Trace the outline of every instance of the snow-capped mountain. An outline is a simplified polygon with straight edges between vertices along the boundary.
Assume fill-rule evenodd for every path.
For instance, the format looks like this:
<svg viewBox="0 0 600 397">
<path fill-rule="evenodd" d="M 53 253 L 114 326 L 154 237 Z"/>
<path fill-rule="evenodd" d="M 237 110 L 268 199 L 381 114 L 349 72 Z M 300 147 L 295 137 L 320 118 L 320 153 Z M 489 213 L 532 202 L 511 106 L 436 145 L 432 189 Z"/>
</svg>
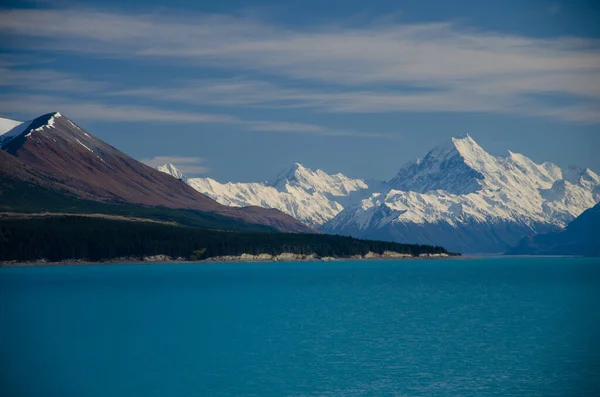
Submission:
<svg viewBox="0 0 600 397">
<path fill-rule="evenodd" d="M 180 170 L 177 169 L 173 164 L 169 163 L 168 163 L 161 166 L 158 166 L 157 169 L 162 172 L 170 175 L 176 178 L 185 182 L 187 182 L 187 179 Z"/>
<path fill-rule="evenodd" d="M 171 165 L 158 168 L 188 182 L 190 186 L 223 204 L 234 206 L 255 205 L 282 210 L 307 224 L 325 232 L 411 243 L 442 245 L 449 249 L 464 252 L 503 252 L 528 234 L 558 231 L 584 211 L 600 201 L 600 177 L 590 170 L 572 167 L 563 172 L 557 165 L 550 163 L 537 164 L 522 154 L 510 152 L 507 157 L 492 157 L 468 135 L 461 138 L 453 138 L 432 150 L 423 157 L 402 167 L 395 178 L 388 182 L 370 181 L 350 178 L 341 174 L 330 175 L 320 170 L 313 171 L 297 163 L 266 183 L 221 183 L 209 178 L 185 178 Z"/>
<path fill-rule="evenodd" d="M 6 131 L 2 135 L 0 163 L 0 192 L 7 180 L 18 181 L 10 184 L 14 190 L 23 185 L 24 180 L 29 189 L 35 183 L 53 191 L 51 196 L 68 194 L 72 198 L 90 200 L 113 204 L 127 204 L 196 210 L 214 214 L 219 218 L 229 218 L 226 222 L 261 225 L 287 232 L 314 232 L 311 228 L 290 216 L 277 211 L 257 207 L 235 208 L 224 206 L 187 185 L 134 159 L 86 131 L 61 113 L 55 112 L 42 115 L 29 122 L 8 122 L 0 123 Z"/>
<path fill-rule="evenodd" d="M 425 243 L 433 241 L 450 249 L 465 252 L 501 252 L 518 242 L 521 237 L 534 233 L 547 232 L 562 228 L 580 213 L 596 204 L 600 199 L 600 177 L 588 169 L 569 169 L 568 179 L 563 179 L 562 169 L 551 163 L 537 164 L 523 155 L 510 152 L 507 158 L 491 156 L 470 137 L 454 139 L 432 150 L 422 159 L 402 167 L 397 176 L 390 181 L 391 190 L 362 201 L 360 205 L 343 211 L 320 229 L 327 232 L 399 241 Z"/>
<path fill-rule="evenodd" d="M 225 205 L 237 207 L 258 206 L 277 209 L 290 215 L 312 227 L 318 227 L 334 217 L 347 206 L 357 202 L 367 197 L 368 192 L 381 186 L 381 182 L 369 181 L 348 178 L 342 174 L 329 175 L 321 170 L 313 171 L 297 163 L 291 167 L 281 172 L 269 182 L 243 183 L 220 183 L 210 178 L 186 178 L 173 164 L 165 164 L 157 169 L 169 174 L 188 183 L 191 187 Z"/>
</svg>

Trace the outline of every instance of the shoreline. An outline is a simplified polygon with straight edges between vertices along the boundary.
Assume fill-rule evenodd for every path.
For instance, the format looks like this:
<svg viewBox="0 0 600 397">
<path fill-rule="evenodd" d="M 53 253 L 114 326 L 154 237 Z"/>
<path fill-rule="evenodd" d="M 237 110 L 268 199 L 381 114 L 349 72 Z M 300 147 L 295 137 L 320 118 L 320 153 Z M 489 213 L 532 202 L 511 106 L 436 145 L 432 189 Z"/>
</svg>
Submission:
<svg viewBox="0 0 600 397">
<path fill-rule="evenodd" d="M 392 260 L 397 261 L 430 260 L 473 260 L 485 258 L 508 258 L 580 258 L 585 256 L 575 255 L 502 255 L 492 254 L 488 255 L 478 254 L 467 254 L 465 255 L 411 256 L 383 257 L 385 256 L 363 257 L 328 257 L 322 258 L 318 257 L 299 259 L 256 259 L 242 258 L 241 256 L 233 257 L 216 257 L 199 260 L 187 260 L 182 258 L 174 259 L 158 259 L 154 260 L 150 259 L 141 260 L 138 258 L 118 258 L 104 261 L 72 260 L 66 260 L 53 262 L 41 260 L 37 261 L 15 262 L 17 261 L 5 262 L 0 262 L 0 268 L 7 267 L 29 267 L 52 266 L 94 266 L 105 265 L 109 266 L 118 265 L 141 265 L 174 264 L 199 265 L 206 264 L 243 263 L 266 263 L 289 262 L 325 262 L 348 261 L 371 261 Z"/>
<path fill-rule="evenodd" d="M 465 258 L 460 255 L 436 254 L 423 254 L 420 256 L 415 256 L 393 253 L 376 254 L 370 253 L 363 256 L 333 257 L 321 257 L 314 255 L 298 255 L 286 253 L 275 256 L 269 254 L 253 255 L 245 254 L 238 256 L 225 256 L 208 258 L 201 260 L 187 260 L 183 258 L 170 258 L 163 255 L 158 255 L 144 258 L 144 259 L 130 257 L 120 258 L 116 258 L 104 261 L 72 260 L 54 261 L 54 262 L 43 260 L 19 262 L 14 261 L 10 262 L 0 262 L 0 267 L 23 267 L 46 266 L 83 266 L 106 265 L 120 265 L 124 264 L 131 265 L 176 264 L 207 264 L 230 263 L 256 263 L 299 262 L 328 262 L 358 260 L 364 260 L 368 261 L 377 260 L 415 260 Z"/>
</svg>

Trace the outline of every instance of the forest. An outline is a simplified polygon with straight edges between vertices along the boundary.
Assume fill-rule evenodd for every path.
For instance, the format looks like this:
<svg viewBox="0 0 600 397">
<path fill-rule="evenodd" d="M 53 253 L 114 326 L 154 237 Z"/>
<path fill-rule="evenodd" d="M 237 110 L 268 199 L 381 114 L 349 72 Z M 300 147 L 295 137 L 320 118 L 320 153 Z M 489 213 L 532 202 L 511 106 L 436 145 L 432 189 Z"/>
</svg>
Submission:
<svg viewBox="0 0 600 397">
<path fill-rule="evenodd" d="M 161 255 L 188 260 L 200 260 L 224 255 L 263 254 L 276 255 L 286 253 L 339 257 L 348 257 L 354 255 L 364 255 L 369 252 L 380 254 L 387 250 L 417 256 L 424 253 L 448 253 L 443 247 L 365 240 L 345 236 L 321 234 L 297 234 L 266 231 L 260 232 L 208 230 L 190 227 L 79 216 L 53 216 L 25 219 L 0 219 L 0 262 L 19 262 L 45 260 L 51 262 L 70 260 L 101 261 L 124 257 L 133 257 L 141 259 L 146 256 Z"/>
</svg>

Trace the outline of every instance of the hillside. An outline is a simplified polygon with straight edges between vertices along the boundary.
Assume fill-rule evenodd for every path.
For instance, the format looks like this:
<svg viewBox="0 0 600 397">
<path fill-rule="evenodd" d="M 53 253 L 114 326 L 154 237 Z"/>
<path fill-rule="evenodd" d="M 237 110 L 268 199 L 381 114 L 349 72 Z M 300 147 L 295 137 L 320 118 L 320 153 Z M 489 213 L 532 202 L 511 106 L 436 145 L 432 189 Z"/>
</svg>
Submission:
<svg viewBox="0 0 600 397">
<path fill-rule="evenodd" d="M 47 197 L 68 194 L 78 199 L 113 204 L 126 204 L 194 210 L 216 214 L 243 222 L 266 226 L 289 232 L 311 232 L 310 228 L 293 218 L 276 210 L 255 207 L 243 208 L 232 208 L 222 205 L 193 189 L 179 180 L 145 165 L 90 134 L 59 112 L 40 116 L 32 121 L 17 125 L 2 135 L 1 179 L 3 188 L 2 206 L 16 209 L 24 207 L 17 196 L 22 194 L 22 182 L 43 187 L 49 191 Z M 61 199 L 54 197 L 51 201 Z"/>
<path fill-rule="evenodd" d="M 587 210 L 574 220 L 562 231 L 556 233 L 544 234 L 540 234 L 525 238 L 515 247 L 507 252 L 508 255 L 571 255 L 594 256 L 600 256 L 600 203 L 592 208 Z"/>
</svg>

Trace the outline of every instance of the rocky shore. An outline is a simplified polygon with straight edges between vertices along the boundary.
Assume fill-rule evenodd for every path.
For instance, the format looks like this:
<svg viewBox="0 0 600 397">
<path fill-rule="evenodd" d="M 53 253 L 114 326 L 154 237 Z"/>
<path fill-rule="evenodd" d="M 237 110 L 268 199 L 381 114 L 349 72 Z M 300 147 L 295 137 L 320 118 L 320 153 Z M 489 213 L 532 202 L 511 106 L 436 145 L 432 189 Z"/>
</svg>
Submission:
<svg viewBox="0 0 600 397">
<path fill-rule="evenodd" d="M 0 266 L 23 266 L 46 265 L 68 265 L 107 264 L 166 263 L 209 263 L 232 262 L 284 262 L 309 261 L 361 260 L 394 259 L 415 259 L 444 258 L 450 256 L 447 254 L 421 254 L 419 257 L 391 251 L 386 251 L 381 254 L 370 252 L 364 255 L 357 255 L 346 257 L 323 257 L 313 254 L 303 255 L 305 254 L 282 253 L 278 255 L 264 254 L 254 255 L 245 253 L 238 256 L 223 256 L 213 257 L 198 261 L 191 261 L 184 258 L 175 258 L 165 255 L 144 256 L 142 260 L 140 257 L 126 257 L 114 258 L 106 261 L 94 262 L 83 260 L 68 260 L 55 262 L 51 262 L 41 259 L 37 261 L 23 262 L 1 262 Z"/>
</svg>

